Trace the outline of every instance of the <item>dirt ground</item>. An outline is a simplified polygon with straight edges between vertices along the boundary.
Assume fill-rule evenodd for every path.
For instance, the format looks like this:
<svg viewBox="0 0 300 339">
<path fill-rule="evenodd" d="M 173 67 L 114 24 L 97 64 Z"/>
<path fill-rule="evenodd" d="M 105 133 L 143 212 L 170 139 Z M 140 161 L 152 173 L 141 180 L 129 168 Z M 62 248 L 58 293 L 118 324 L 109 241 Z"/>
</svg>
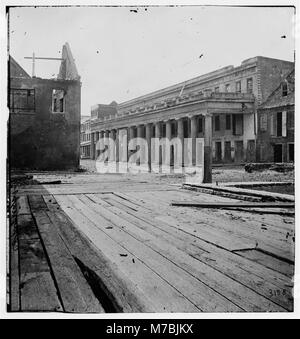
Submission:
<svg viewBox="0 0 300 339">
<path fill-rule="evenodd" d="M 254 181 L 265 182 L 277 182 L 294 181 L 294 171 L 283 173 L 275 172 L 277 171 L 267 170 L 260 172 L 247 173 L 244 169 L 244 167 L 237 167 L 235 168 L 219 168 L 213 169 L 213 181 L 224 182 L 250 182 Z"/>
<path fill-rule="evenodd" d="M 280 173 L 275 171 L 267 170 L 260 172 L 247 173 L 242 166 L 237 166 L 235 167 L 223 167 L 213 168 L 213 182 L 252 182 L 256 181 L 263 182 L 289 182 L 294 181 L 294 171 L 284 173 Z M 171 183 L 177 183 L 179 184 L 185 182 L 186 178 L 183 174 L 160 174 L 160 180 L 165 181 L 165 180 Z M 86 169 L 89 173 L 95 173 L 96 171 L 95 161 L 89 160 L 81 160 L 80 164 L 82 168 Z"/>
</svg>

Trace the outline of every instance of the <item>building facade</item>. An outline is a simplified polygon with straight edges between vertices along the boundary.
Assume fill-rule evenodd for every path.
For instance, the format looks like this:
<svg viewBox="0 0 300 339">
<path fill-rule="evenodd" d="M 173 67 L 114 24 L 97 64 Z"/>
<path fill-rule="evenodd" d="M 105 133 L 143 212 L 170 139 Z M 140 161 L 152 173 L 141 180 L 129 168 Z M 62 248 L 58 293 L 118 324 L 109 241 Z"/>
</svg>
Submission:
<svg viewBox="0 0 300 339">
<path fill-rule="evenodd" d="M 274 162 L 278 163 L 285 162 L 294 162 L 294 126 L 295 104 L 295 72 L 293 71 L 282 80 L 274 91 L 258 109 L 258 126 L 257 149 L 257 158 L 259 162 Z"/>
<path fill-rule="evenodd" d="M 56 79 L 44 79 L 27 74 L 17 62 L 11 56 L 9 62 L 9 144 L 9 163 L 12 168 L 20 168 L 44 170 L 73 169 L 79 167 L 80 151 L 79 147 L 81 82 L 68 43 L 63 46 L 60 70 Z"/>
<path fill-rule="evenodd" d="M 189 138 L 193 140 L 197 138 L 204 138 L 204 152 L 207 160 L 217 163 L 242 163 L 256 160 L 257 122 L 257 109 L 270 95 L 282 80 L 294 68 L 294 63 L 286 61 L 258 56 L 244 61 L 238 67 L 228 66 L 218 70 L 140 97 L 119 104 L 116 113 L 103 117 L 98 117 L 91 120 L 91 155 L 93 159 L 97 158 L 96 145 L 108 139 L 118 139 L 120 135 L 127 135 L 128 142 L 133 138 L 139 137 L 146 138 L 148 145 L 152 137 L 172 139 L 174 136 L 180 139 Z M 193 146 L 192 150 L 185 149 L 184 152 L 197 152 Z"/>
<path fill-rule="evenodd" d="M 80 153 L 81 159 L 89 159 L 90 157 L 91 137 L 91 127 L 90 116 L 82 116 L 81 119 L 81 123 L 80 142 Z"/>
</svg>

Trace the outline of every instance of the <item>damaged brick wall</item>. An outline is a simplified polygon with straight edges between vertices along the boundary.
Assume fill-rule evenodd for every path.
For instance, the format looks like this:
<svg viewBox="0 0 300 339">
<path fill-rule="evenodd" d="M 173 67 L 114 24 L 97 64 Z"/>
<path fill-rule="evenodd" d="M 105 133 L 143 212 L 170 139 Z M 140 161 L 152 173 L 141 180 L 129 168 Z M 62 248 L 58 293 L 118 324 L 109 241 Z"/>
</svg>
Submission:
<svg viewBox="0 0 300 339">
<path fill-rule="evenodd" d="M 259 92 L 258 101 L 259 104 L 264 102 L 269 96 L 277 87 L 280 82 L 294 69 L 294 63 L 287 61 L 268 58 L 262 57 L 258 57 L 258 61 L 259 77 L 258 82 L 259 82 L 258 86 L 260 90 Z"/>
<path fill-rule="evenodd" d="M 10 165 L 13 168 L 22 168 L 40 170 L 53 170 L 74 169 L 79 166 L 80 150 L 80 101 L 81 85 L 80 81 L 72 80 L 52 80 L 37 78 L 11 78 L 10 83 L 10 89 L 34 89 L 35 93 L 35 107 L 29 111 L 20 111 L 13 113 L 11 109 L 9 127 L 10 149 L 9 147 Z M 53 101 L 52 94 L 55 89 L 63 90 L 65 94 L 63 112 L 53 112 Z"/>
</svg>

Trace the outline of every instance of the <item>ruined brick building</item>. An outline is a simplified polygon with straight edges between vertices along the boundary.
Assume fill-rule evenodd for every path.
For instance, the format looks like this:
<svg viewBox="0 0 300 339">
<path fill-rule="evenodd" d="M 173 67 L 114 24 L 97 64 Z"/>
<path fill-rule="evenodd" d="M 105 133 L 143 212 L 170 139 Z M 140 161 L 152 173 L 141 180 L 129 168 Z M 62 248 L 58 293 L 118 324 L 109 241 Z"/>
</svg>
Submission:
<svg viewBox="0 0 300 339">
<path fill-rule="evenodd" d="M 79 166 L 80 152 L 80 117 L 81 83 L 69 45 L 66 43 L 63 47 L 60 67 L 58 76 L 54 79 L 44 79 L 29 75 L 10 55 L 9 62 L 9 160 L 11 168 L 21 168 L 43 170 L 74 169 Z"/>
<path fill-rule="evenodd" d="M 174 137 L 182 138 L 206 138 L 206 152 L 214 163 L 238 163 L 272 160 L 272 155 L 267 159 L 258 157 L 259 152 L 263 152 L 261 146 L 265 141 L 259 140 L 263 135 L 258 130 L 258 108 L 263 106 L 266 101 L 271 101 L 270 96 L 294 68 L 293 62 L 258 56 L 243 61 L 239 67 L 228 66 L 192 79 L 119 104 L 116 113 L 101 115 L 92 114 L 91 121 L 91 158 L 95 159 L 98 155 L 96 147 L 98 140 L 105 140 L 109 137 L 116 140 L 122 135 L 126 134 L 129 140 L 135 137 L 141 137 L 146 138 L 148 142 L 154 137 L 170 139 Z M 267 153 L 268 147 L 265 143 Z"/>
</svg>

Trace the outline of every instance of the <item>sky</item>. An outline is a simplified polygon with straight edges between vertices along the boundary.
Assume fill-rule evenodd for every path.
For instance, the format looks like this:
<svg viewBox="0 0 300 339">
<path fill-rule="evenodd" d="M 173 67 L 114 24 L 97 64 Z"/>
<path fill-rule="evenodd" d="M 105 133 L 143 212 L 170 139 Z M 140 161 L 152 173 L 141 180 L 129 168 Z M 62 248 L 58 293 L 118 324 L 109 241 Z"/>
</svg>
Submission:
<svg viewBox="0 0 300 339">
<path fill-rule="evenodd" d="M 35 52 L 36 57 L 60 57 L 63 44 L 69 42 L 82 83 L 81 102 L 81 115 L 90 115 L 90 107 L 96 104 L 108 104 L 113 101 L 120 103 L 151 92 L 229 65 L 238 66 L 245 59 L 259 55 L 294 61 L 293 8 L 273 7 L 246 7 L 181 6 L 177 7 L 23 7 L 11 8 L 9 14 L 9 52 L 26 71 L 31 74 L 31 61 L 23 58 Z M 36 65 L 36 75 L 45 78 L 56 77 L 59 67 L 59 61 L 51 61 L 37 60 Z"/>
</svg>

